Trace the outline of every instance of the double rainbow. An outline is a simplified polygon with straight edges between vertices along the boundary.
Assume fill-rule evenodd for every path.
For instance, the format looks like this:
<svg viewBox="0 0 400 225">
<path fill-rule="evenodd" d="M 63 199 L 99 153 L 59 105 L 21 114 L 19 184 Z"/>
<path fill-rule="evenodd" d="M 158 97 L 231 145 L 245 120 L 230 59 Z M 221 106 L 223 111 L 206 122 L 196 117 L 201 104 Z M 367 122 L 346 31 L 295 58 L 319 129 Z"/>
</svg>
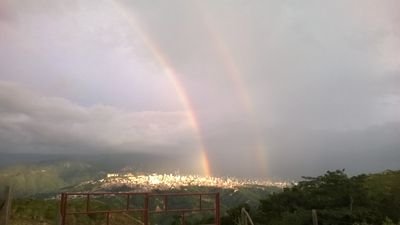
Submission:
<svg viewBox="0 0 400 225">
<path fill-rule="evenodd" d="M 210 164 L 205 143 L 204 142 L 197 116 L 186 90 L 173 66 L 156 43 L 142 27 L 138 20 L 132 12 L 128 12 L 122 4 L 117 0 L 110 1 L 115 9 L 126 19 L 129 24 L 140 37 L 143 42 L 156 61 L 163 70 L 164 74 L 166 75 L 173 86 L 178 97 L 185 110 L 186 116 L 193 130 L 194 134 L 199 150 L 199 157 L 204 176 L 211 176 L 211 171 Z M 205 17 L 204 24 L 207 29 L 210 36 L 223 63 L 225 69 L 244 107 L 247 114 L 254 116 L 254 109 L 249 92 L 246 89 L 242 77 L 243 76 L 238 67 L 222 37 L 213 27 L 206 16 Z M 259 135 L 258 128 L 253 122 L 253 127 L 256 132 L 256 144 L 252 147 L 257 156 L 261 171 L 265 171 L 265 146 L 260 136 Z"/>
</svg>

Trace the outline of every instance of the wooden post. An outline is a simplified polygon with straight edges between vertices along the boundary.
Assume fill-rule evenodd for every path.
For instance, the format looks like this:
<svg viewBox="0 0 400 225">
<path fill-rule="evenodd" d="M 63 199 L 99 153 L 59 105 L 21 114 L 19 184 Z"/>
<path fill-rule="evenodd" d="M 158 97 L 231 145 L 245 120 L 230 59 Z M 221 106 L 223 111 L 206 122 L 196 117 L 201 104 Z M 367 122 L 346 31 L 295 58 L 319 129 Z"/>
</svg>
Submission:
<svg viewBox="0 0 400 225">
<path fill-rule="evenodd" d="M 144 212 L 143 218 L 144 216 L 143 223 L 145 225 L 149 225 L 149 210 L 150 212 L 149 207 L 149 194 L 147 193 L 145 193 L 144 205 L 144 209 L 143 214 Z"/>
<path fill-rule="evenodd" d="M 3 207 L 0 211 L 0 225 L 9 225 L 9 218 L 11 210 L 12 192 L 11 187 L 6 185 L 4 195 L 5 195 L 5 199 Z"/>
<path fill-rule="evenodd" d="M 312 217 L 313 225 L 318 225 L 317 211 L 314 209 L 312 209 Z"/>
<path fill-rule="evenodd" d="M 215 211 L 215 218 L 216 216 L 215 221 L 216 219 L 215 223 L 216 225 L 220 225 L 221 224 L 220 213 L 220 194 L 221 193 L 217 192 L 215 198 L 215 205 L 214 203 Z"/>
</svg>

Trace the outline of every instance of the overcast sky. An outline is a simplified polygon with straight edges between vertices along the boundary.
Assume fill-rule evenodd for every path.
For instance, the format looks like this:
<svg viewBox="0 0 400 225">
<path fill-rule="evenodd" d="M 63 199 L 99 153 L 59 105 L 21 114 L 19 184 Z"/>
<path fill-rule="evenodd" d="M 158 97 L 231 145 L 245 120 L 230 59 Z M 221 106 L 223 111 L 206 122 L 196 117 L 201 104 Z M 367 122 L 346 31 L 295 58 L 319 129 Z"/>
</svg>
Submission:
<svg viewBox="0 0 400 225">
<path fill-rule="evenodd" d="M 317 175 L 329 169 L 346 169 L 352 174 L 400 168 L 400 4 L 398 0 L 330 1 L 174 1 L 70 0 L 66 1 L 42 0 L 29 1 L 15 0 L 0 0 L 0 152 L 33 153 L 130 152 L 173 153 L 199 157 L 199 142 L 205 146 L 213 174 L 239 176 L 297 178 L 301 175 Z M 197 118 L 196 128 L 187 117 L 191 114 Z M 168 73 L 173 70 L 175 82 Z M 189 103 L 182 101 L 182 93 Z"/>
</svg>

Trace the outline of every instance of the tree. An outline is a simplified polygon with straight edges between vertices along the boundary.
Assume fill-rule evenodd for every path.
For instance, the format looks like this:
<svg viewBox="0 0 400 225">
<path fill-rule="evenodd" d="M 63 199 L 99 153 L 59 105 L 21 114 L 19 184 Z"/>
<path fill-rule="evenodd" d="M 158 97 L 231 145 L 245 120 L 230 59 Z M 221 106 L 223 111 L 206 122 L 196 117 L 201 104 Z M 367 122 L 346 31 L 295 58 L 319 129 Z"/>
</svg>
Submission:
<svg viewBox="0 0 400 225">
<path fill-rule="evenodd" d="M 226 211 L 227 215 L 222 217 L 221 220 L 221 225 L 230 225 L 237 224 L 239 219 L 241 216 L 241 212 L 242 208 L 245 208 L 247 212 L 250 212 L 251 208 L 249 204 L 245 203 L 242 203 L 235 207 L 228 210 Z"/>
<path fill-rule="evenodd" d="M 353 177 L 348 177 L 344 170 L 328 171 L 324 175 L 316 177 L 303 177 L 304 180 L 292 187 L 284 189 L 283 192 L 270 195 L 267 199 L 261 200 L 257 217 L 257 221 L 264 224 L 310 224 L 311 210 L 318 209 L 319 220 L 320 224 L 337 224 L 338 222 L 350 224 L 359 221 L 376 222 L 377 218 L 369 215 L 376 215 L 375 208 L 371 206 L 374 204 L 368 197 L 368 189 L 365 185 L 366 175 L 361 175 Z"/>
</svg>

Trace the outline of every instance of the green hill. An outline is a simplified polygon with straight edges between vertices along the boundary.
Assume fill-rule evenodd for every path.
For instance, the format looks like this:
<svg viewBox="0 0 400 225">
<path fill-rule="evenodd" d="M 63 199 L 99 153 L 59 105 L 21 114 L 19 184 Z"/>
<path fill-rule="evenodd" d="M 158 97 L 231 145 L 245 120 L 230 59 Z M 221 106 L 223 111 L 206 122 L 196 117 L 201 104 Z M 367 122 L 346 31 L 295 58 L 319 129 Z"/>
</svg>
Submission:
<svg viewBox="0 0 400 225">
<path fill-rule="evenodd" d="M 400 171 L 386 171 L 381 173 L 365 175 L 365 174 L 351 177 L 347 176 L 342 169 L 336 171 L 329 171 L 324 175 L 316 177 L 306 177 L 296 185 L 286 189 L 282 192 L 271 195 L 261 201 L 259 209 L 254 216 L 260 224 L 305 225 L 312 223 L 311 218 L 311 210 L 316 209 L 318 216 L 319 224 L 396 224 L 400 222 Z"/>
<path fill-rule="evenodd" d="M 61 161 L 62 162 L 48 163 L 44 163 L 37 165 L 12 166 L 0 170 L 0 188 L 2 188 L 6 185 L 9 185 L 13 187 L 14 196 L 19 197 L 29 196 L 37 194 L 45 194 L 57 192 L 64 187 L 76 184 L 85 180 L 93 179 L 105 173 L 102 173 L 91 165 L 79 162 Z"/>
</svg>

